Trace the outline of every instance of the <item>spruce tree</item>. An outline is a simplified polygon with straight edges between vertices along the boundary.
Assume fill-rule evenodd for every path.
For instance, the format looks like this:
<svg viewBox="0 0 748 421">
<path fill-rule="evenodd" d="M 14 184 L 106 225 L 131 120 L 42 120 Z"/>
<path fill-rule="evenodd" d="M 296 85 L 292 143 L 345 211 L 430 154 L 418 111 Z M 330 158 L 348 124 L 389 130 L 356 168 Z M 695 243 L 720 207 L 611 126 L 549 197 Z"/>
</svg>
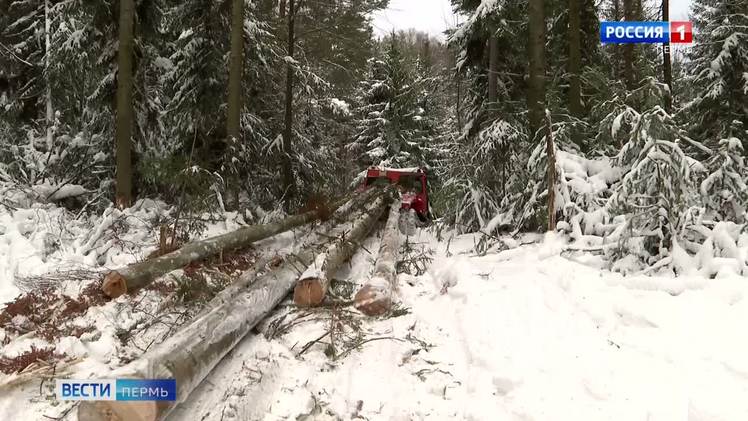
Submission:
<svg viewBox="0 0 748 421">
<path fill-rule="evenodd" d="M 379 165 L 403 167 L 422 166 L 427 165 L 428 149 L 431 145 L 434 128 L 429 121 L 426 111 L 429 106 L 428 92 L 420 89 L 428 79 L 416 77 L 411 70 L 411 63 L 407 62 L 403 56 L 397 36 L 393 34 L 386 42 L 386 49 L 381 59 L 371 59 L 369 65 L 369 78 L 361 84 L 361 104 L 358 110 L 358 133 L 355 138 L 352 147 L 359 155 L 361 165 Z"/>
<path fill-rule="evenodd" d="M 627 95 L 626 100 L 637 103 L 648 97 L 652 105 L 641 112 L 630 106 L 622 104 L 620 99 L 613 99 L 619 104 L 617 115 L 611 120 L 610 116 L 604 120 L 600 131 L 624 142 L 616 157 L 617 164 L 623 173 L 623 177 L 610 200 L 609 207 L 613 214 L 623 216 L 627 229 L 620 239 L 619 258 L 631 252 L 652 263 L 669 255 L 675 242 L 682 237 L 688 223 L 689 209 L 699 205 L 698 184 L 703 179 L 705 167 L 695 156 L 706 148 L 701 143 L 689 138 L 684 130 L 663 108 L 669 91 L 666 86 L 651 78 L 648 83 Z"/>
<path fill-rule="evenodd" d="M 707 161 L 706 165 L 710 169 L 710 173 L 703 181 L 700 186 L 700 191 L 707 211 L 707 215 L 710 219 L 725 220 L 741 223 L 745 223 L 745 207 L 748 202 L 748 188 L 747 184 L 748 168 L 745 163 L 745 152 L 742 144 L 738 138 L 733 137 L 720 140 L 715 154 Z"/>
<path fill-rule="evenodd" d="M 743 151 L 748 147 L 748 136 L 745 131 L 748 126 L 748 49 L 748 0 L 695 0 L 693 7 L 693 22 L 696 29 L 694 43 L 688 53 L 690 60 L 688 67 L 689 81 L 693 87 L 694 98 L 686 105 L 685 110 L 693 138 L 703 138 L 709 147 L 717 148 L 721 139 L 735 137 L 743 141 Z"/>
</svg>

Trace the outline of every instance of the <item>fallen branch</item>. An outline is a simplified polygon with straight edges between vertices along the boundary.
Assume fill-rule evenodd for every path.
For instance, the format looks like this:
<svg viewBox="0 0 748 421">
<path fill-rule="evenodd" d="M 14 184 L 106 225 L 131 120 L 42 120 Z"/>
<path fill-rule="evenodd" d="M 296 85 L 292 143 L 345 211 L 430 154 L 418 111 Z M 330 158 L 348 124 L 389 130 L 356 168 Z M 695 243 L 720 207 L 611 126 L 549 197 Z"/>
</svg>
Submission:
<svg viewBox="0 0 748 421">
<path fill-rule="evenodd" d="M 349 354 L 354 350 L 358 349 L 367 343 L 382 340 L 391 340 L 401 342 L 406 342 L 403 339 L 389 336 L 387 337 L 378 337 L 366 339 L 359 342 L 344 351 L 339 355 L 338 354 L 338 359 L 342 359 Z"/>
<path fill-rule="evenodd" d="M 72 366 L 84 360 L 79 358 L 76 359 L 52 364 L 42 361 L 38 361 L 38 363 L 28 367 L 22 372 L 6 377 L 0 384 L 0 390 L 18 387 L 18 385 L 38 380 L 45 375 L 62 376 L 72 373 Z"/>
<path fill-rule="evenodd" d="M 325 331 L 322 335 L 306 344 L 297 355 L 298 358 L 311 348 L 314 344 L 318 343 L 324 338 L 332 332 L 329 331 Z"/>
</svg>

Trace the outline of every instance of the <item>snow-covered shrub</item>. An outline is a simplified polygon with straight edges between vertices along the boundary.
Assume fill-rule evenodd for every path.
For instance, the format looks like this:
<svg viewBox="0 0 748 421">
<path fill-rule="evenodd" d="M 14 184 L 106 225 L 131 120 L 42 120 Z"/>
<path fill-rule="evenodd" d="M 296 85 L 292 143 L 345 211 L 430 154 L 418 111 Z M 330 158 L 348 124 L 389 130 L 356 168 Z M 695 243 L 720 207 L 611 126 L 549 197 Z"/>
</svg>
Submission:
<svg viewBox="0 0 748 421">
<path fill-rule="evenodd" d="M 668 255 L 673 243 L 673 239 L 681 235 L 687 223 L 687 210 L 699 204 L 697 184 L 705 169 L 703 165 L 686 154 L 688 143 L 683 141 L 684 133 L 662 108 L 656 106 L 639 115 L 634 113 L 634 130 L 616 158 L 625 174 L 611 199 L 611 211 L 625 217 L 626 228 L 621 231 L 617 253 L 621 255 L 632 252 L 642 257 L 658 260 Z"/>
<path fill-rule="evenodd" d="M 590 234 L 599 217 L 595 216 L 610 195 L 610 186 L 620 178 L 620 174 L 609 159 L 604 157 L 589 159 L 580 151 L 574 138 L 588 131 L 585 123 L 573 118 L 551 124 L 551 134 L 553 141 L 556 178 L 554 207 L 562 228 L 574 229 L 575 238 L 579 239 L 584 234 Z M 546 136 L 541 136 L 535 145 L 527 161 L 524 177 L 514 180 L 518 184 L 514 189 L 520 194 L 508 198 L 503 205 L 511 210 L 513 225 L 517 228 L 536 229 L 547 225 L 548 170 L 547 141 Z M 578 228 L 581 223 L 588 228 L 582 231 Z"/>
<path fill-rule="evenodd" d="M 673 240 L 672 254 L 665 260 L 676 274 L 699 274 L 709 277 L 718 277 L 734 275 L 748 275 L 746 267 L 746 258 L 748 258 L 748 234 L 746 225 L 732 222 L 717 222 L 716 224 L 697 218 L 692 225 L 689 225 L 685 236 L 680 242 Z"/>
<path fill-rule="evenodd" d="M 719 220 L 727 220 L 739 223 L 744 222 L 745 205 L 748 201 L 748 189 L 745 178 L 747 170 L 744 160 L 743 145 L 739 139 L 733 137 L 720 140 L 719 149 L 705 164 L 711 173 L 701 182 L 700 191 L 706 208 L 710 215 Z"/>
<path fill-rule="evenodd" d="M 440 166 L 440 176 L 444 181 L 442 196 L 448 212 L 448 219 L 453 220 L 460 230 L 487 229 L 491 231 L 498 226 L 512 224 L 520 211 L 515 200 L 522 194 L 524 167 L 522 145 L 526 144 L 526 135 L 517 123 L 499 119 L 479 132 L 474 139 L 463 137 L 458 139 L 450 145 L 450 153 L 445 154 L 449 161 L 446 165 Z M 470 147 L 466 147 L 465 142 L 469 142 Z"/>
<path fill-rule="evenodd" d="M 107 150 L 108 144 L 103 136 L 93 135 L 84 131 L 71 136 L 63 132 L 53 136 L 51 144 L 45 134 L 29 128 L 26 139 L 6 138 L 4 148 L 0 148 L 0 160 L 4 163 L 0 168 L 0 177 L 5 181 L 14 183 L 18 188 L 27 192 L 23 206 L 29 206 L 28 201 L 48 202 L 77 197 L 87 200 L 67 201 L 66 206 L 78 209 L 97 193 L 108 194 L 111 187 L 109 175 L 112 156 L 101 151 Z M 99 211 L 106 205 L 104 200 L 88 210 Z M 63 189 L 69 193 L 62 195 Z M 69 190 L 75 186 L 76 191 Z"/>
</svg>

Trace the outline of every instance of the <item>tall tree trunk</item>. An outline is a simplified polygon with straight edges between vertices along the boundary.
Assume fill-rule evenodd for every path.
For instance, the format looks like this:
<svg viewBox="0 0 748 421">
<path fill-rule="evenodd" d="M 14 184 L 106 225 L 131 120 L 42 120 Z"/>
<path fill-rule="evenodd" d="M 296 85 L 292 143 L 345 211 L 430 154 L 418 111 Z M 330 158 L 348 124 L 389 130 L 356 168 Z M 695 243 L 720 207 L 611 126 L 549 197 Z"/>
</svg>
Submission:
<svg viewBox="0 0 748 421">
<path fill-rule="evenodd" d="M 431 68 L 433 64 L 430 40 L 425 38 L 421 47 L 420 52 L 420 59 L 423 70 L 426 75 L 431 75 Z"/>
<path fill-rule="evenodd" d="M 53 134 L 54 118 L 52 98 L 51 85 L 49 74 L 50 68 L 50 61 L 49 57 L 51 48 L 51 38 L 50 34 L 51 28 L 51 18 L 49 12 L 49 0 L 45 0 L 44 6 L 45 8 L 45 65 L 46 87 L 46 136 L 48 152 L 50 154 L 52 153 L 53 143 Z"/>
<path fill-rule="evenodd" d="M 132 202 L 132 178 L 131 141 L 133 126 L 133 113 L 132 94 L 133 82 L 132 77 L 133 57 L 133 42 L 134 0 L 120 0 L 119 29 L 118 72 L 116 132 L 116 205 L 121 208 L 130 206 Z"/>
<path fill-rule="evenodd" d="M 286 4 L 287 0 L 279 0 L 279 16 L 282 20 L 283 19 L 286 17 Z"/>
<path fill-rule="evenodd" d="M 462 122 L 462 116 L 461 103 L 462 99 L 461 96 L 462 84 L 462 80 L 461 76 L 458 71 L 456 76 L 457 80 L 456 81 L 456 115 L 457 131 L 461 134 L 463 125 Z"/>
<path fill-rule="evenodd" d="M 569 0 L 569 23 L 568 30 L 569 52 L 569 63 L 568 67 L 569 79 L 569 110 L 572 115 L 576 117 L 580 117 L 582 113 L 580 76 L 581 68 L 581 56 L 580 35 L 581 31 L 580 16 L 580 0 Z"/>
<path fill-rule="evenodd" d="M 556 202 L 555 197 L 556 175 L 556 168 L 555 147 L 552 135 L 552 125 L 550 111 L 546 109 L 545 112 L 546 139 L 546 150 L 548 162 L 547 174 L 548 194 L 547 206 L 548 208 L 548 220 L 547 231 L 556 231 Z"/>
<path fill-rule="evenodd" d="M 495 34 L 492 34 L 489 39 L 489 58 L 488 81 L 488 97 L 489 105 L 493 111 L 498 98 L 498 40 Z"/>
<path fill-rule="evenodd" d="M 631 90 L 635 89 L 638 82 L 638 78 L 635 73 L 635 68 L 634 64 L 635 60 L 635 45 L 631 43 L 623 45 L 624 75 L 627 89 Z M 631 21 L 635 20 L 635 7 L 634 0 L 623 0 L 624 12 L 624 19 L 627 21 Z"/>
<path fill-rule="evenodd" d="M 622 62 L 621 58 L 623 55 L 623 44 L 615 44 L 612 48 L 614 49 L 613 60 L 614 65 L 613 68 L 612 77 L 619 80 L 623 78 L 623 73 Z M 613 21 L 620 21 L 622 17 L 621 12 L 621 7 L 620 0 L 613 0 Z"/>
<path fill-rule="evenodd" d="M 462 130 L 462 111 L 461 107 L 462 95 L 462 76 L 457 67 L 458 57 L 456 51 L 454 54 L 450 54 L 449 59 L 449 68 L 454 71 L 454 75 L 453 79 L 455 84 L 455 97 L 456 101 L 455 106 L 455 115 L 456 119 L 457 131 L 459 134 Z"/>
<path fill-rule="evenodd" d="M 458 73 L 457 78 L 457 103 L 455 108 L 455 112 L 457 115 L 457 132 L 460 133 L 462 132 L 462 104 L 461 106 L 462 99 L 462 78 Z"/>
<path fill-rule="evenodd" d="M 663 43 L 662 49 L 663 51 L 663 71 L 664 83 L 668 85 L 670 93 L 666 98 L 666 102 L 665 106 L 668 113 L 672 112 L 672 98 L 673 94 L 672 77 L 672 69 L 670 47 L 670 42 Z M 662 0 L 662 21 L 669 21 L 669 0 Z"/>
<path fill-rule="evenodd" d="M 228 104 L 227 127 L 227 134 L 229 138 L 239 139 L 240 131 L 240 116 L 242 99 L 241 92 L 241 85 L 243 69 L 244 49 L 243 33 L 244 15 L 244 0 L 232 0 L 232 16 L 231 39 L 230 65 L 228 87 Z"/>
<path fill-rule="evenodd" d="M 530 129 L 533 137 L 542 126 L 544 117 L 545 77 L 545 21 L 543 0 L 529 0 L 529 38 L 528 42 L 529 60 L 529 74 L 527 102 L 529 117 Z"/>
<path fill-rule="evenodd" d="M 283 136 L 283 161 L 282 165 L 284 196 L 284 204 L 286 211 L 290 210 L 290 205 L 295 192 L 295 184 L 293 174 L 291 158 L 292 150 L 293 120 L 293 94 L 294 72 L 293 66 L 290 62 L 286 64 L 285 116 L 285 126 Z M 294 30 L 295 28 L 295 0 L 288 0 L 288 7 L 287 22 L 288 26 L 287 35 L 287 56 L 293 58 L 294 54 L 295 38 Z"/>
<path fill-rule="evenodd" d="M 227 140 L 229 144 L 240 141 L 240 136 L 242 100 L 242 83 L 244 55 L 244 0 L 232 0 L 231 44 L 228 87 L 227 126 Z M 232 179 L 227 187 L 227 203 L 233 211 L 239 208 L 239 196 L 241 184 L 237 172 L 231 171 Z M 226 147 L 226 152 L 232 149 Z"/>
</svg>

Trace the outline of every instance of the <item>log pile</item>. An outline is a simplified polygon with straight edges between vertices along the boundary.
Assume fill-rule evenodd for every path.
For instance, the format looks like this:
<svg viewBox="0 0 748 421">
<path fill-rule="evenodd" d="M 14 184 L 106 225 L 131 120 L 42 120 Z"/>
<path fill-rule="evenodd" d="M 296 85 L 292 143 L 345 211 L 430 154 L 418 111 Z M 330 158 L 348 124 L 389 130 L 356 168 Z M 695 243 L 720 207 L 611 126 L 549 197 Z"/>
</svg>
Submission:
<svg viewBox="0 0 748 421">
<path fill-rule="evenodd" d="M 400 207 L 396 203 L 391 205 L 388 218 L 380 245 L 377 262 L 372 276 L 357 293 L 354 298 L 355 307 L 364 314 L 371 316 L 379 316 L 389 311 L 392 305 L 392 298 L 396 285 L 397 274 L 395 269 L 400 245 L 400 232 L 399 227 L 400 215 Z"/>
<path fill-rule="evenodd" d="M 199 261 L 226 251 L 247 247 L 252 243 L 292 229 L 311 222 L 319 218 L 321 214 L 328 213 L 328 210 L 317 209 L 298 215 L 291 216 L 280 221 L 268 224 L 243 227 L 235 231 L 207 239 L 190 243 L 185 245 L 179 249 L 158 257 L 140 262 L 112 271 L 106 275 L 102 284 L 102 290 L 108 297 L 115 298 L 135 289 L 146 286 L 160 276 L 187 265 L 194 261 Z M 338 209 L 344 202 L 337 202 L 331 206 L 331 211 Z"/>
<path fill-rule="evenodd" d="M 229 301 L 256 280 L 258 276 L 282 263 L 288 256 L 283 257 L 276 255 L 265 257 L 256 262 L 254 267 L 246 271 L 239 277 L 237 281 L 228 286 L 217 294 L 196 317 L 200 317 L 210 311 L 210 309 Z M 334 229 L 339 227 L 350 215 L 355 210 L 361 210 L 365 202 L 370 199 L 375 192 L 369 192 L 366 194 L 355 197 L 339 208 L 318 229 L 301 239 L 299 243 L 306 244 L 312 244 L 320 241 L 320 237 L 330 238 Z"/>
<path fill-rule="evenodd" d="M 294 291 L 294 303 L 299 306 L 316 306 L 321 304 L 325 297 L 330 284 L 330 275 L 352 256 L 355 251 L 370 233 L 375 223 L 381 216 L 387 204 L 391 199 L 389 195 L 383 195 L 374 200 L 372 207 L 372 211 L 355 221 L 349 233 L 339 240 L 330 245 L 325 252 L 321 253 L 300 277 Z"/>
<path fill-rule="evenodd" d="M 319 226 L 316 236 L 311 236 L 294 257 L 287 259 L 279 266 L 259 276 L 252 282 L 242 279 L 236 284 L 240 287 L 231 289 L 233 295 L 230 300 L 225 297 L 212 302 L 212 307 L 174 335 L 150 350 L 139 359 L 115 371 L 111 376 L 117 378 L 156 379 L 174 378 L 177 384 L 177 402 L 129 401 L 86 401 L 81 403 L 78 409 L 78 420 L 83 421 L 103 420 L 110 421 L 151 421 L 163 419 L 180 401 L 184 401 L 197 386 L 231 349 L 258 323 L 268 315 L 293 288 L 298 278 L 297 266 L 308 267 L 321 250 L 330 250 L 330 245 L 347 225 L 341 224 L 331 230 L 329 226 Z M 372 214 L 381 214 L 386 203 L 380 192 L 367 195 L 361 195 L 346 208 L 338 209 L 337 214 L 354 210 L 349 222 L 354 228 L 362 226 L 362 220 L 368 221 Z M 365 202 L 361 210 L 356 203 Z"/>
</svg>

